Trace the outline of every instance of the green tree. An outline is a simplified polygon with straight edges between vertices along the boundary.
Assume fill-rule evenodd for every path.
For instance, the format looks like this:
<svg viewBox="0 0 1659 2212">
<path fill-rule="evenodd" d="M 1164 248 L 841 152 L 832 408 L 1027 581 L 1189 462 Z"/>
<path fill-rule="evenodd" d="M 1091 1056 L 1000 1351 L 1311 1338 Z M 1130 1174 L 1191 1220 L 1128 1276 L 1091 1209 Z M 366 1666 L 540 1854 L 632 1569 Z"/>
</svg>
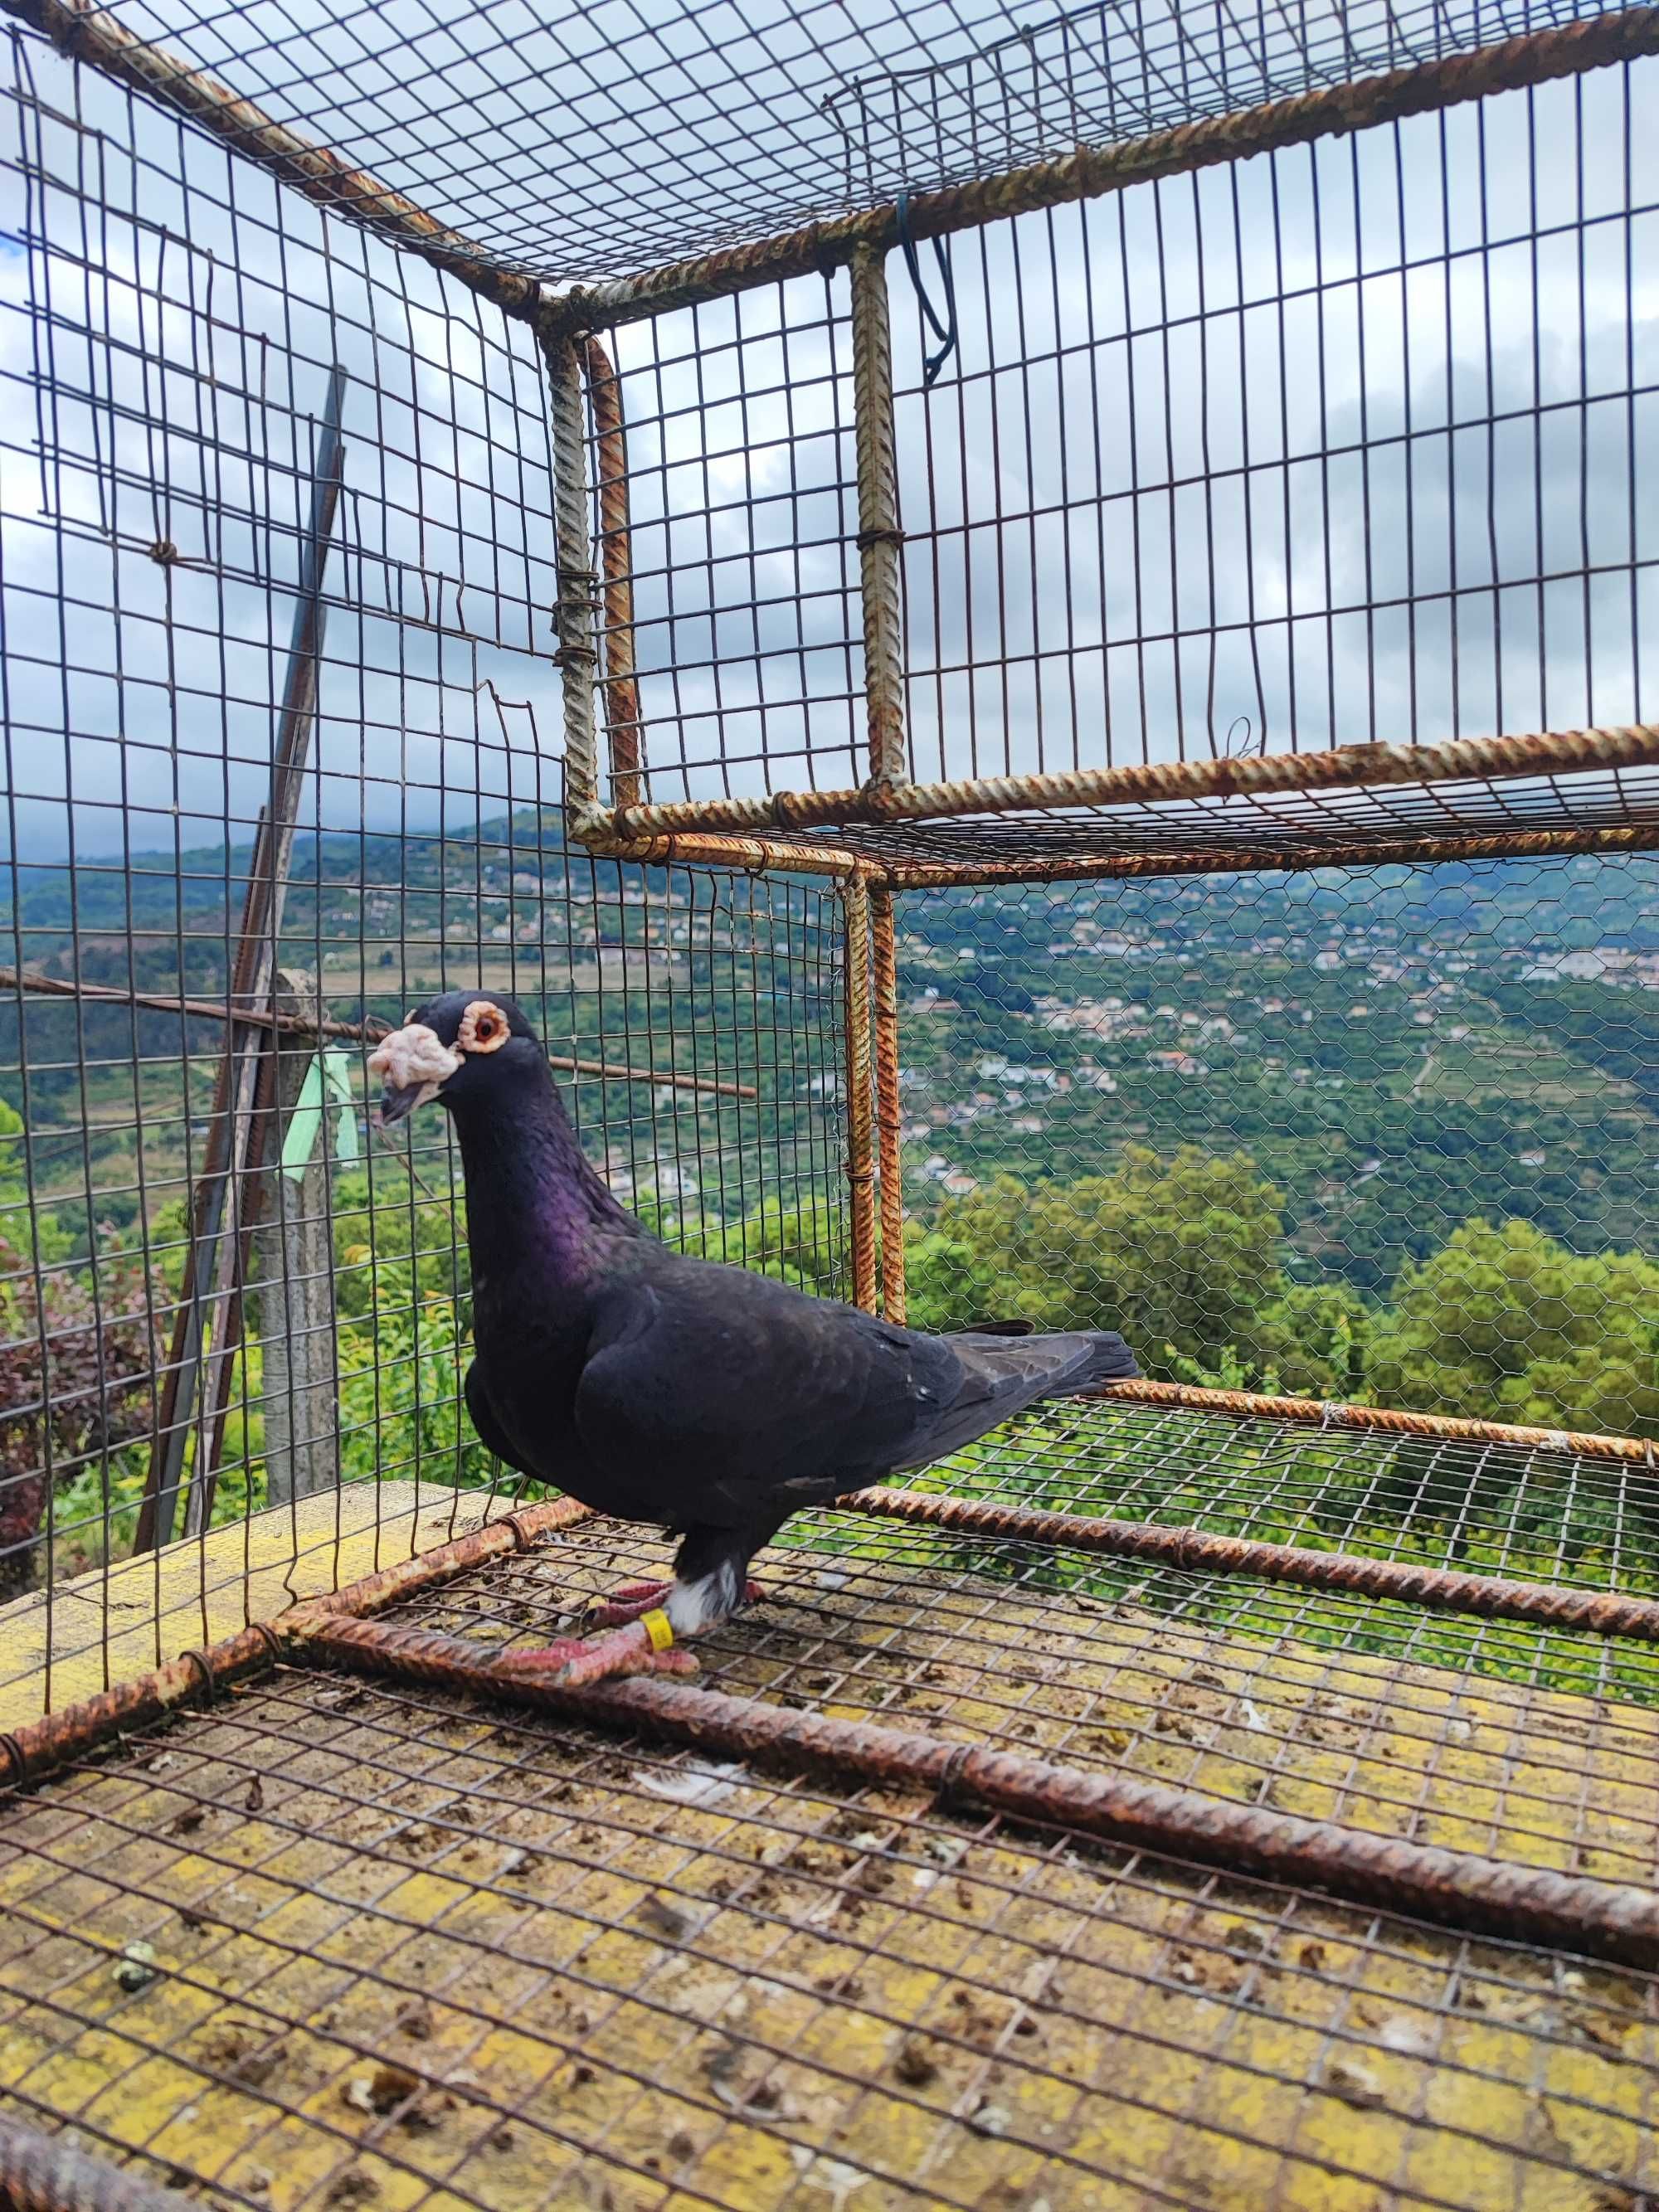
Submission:
<svg viewBox="0 0 1659 2212">
<path fill-rule="evenodd" d="M 1370 1393 L 1381 1403 L 1548 1425 L 1659 1437 L 1659 1264 L 1636 1253 L 1572 1254 L 1526 1220 L 1476 1220 L 1464 1223 L 1431 1258 L 1401 1271 L 1391 1313 L 1380 1323 L 1369 1357 Z"/>
<path fill-rule="evenodd" d="M 912 1315 L 918 1327 L 943 1328 L 994 1317 L 1026 1317 L 1042 1328 L 1095 1327 L 1120 1328 L 1152 1374 L 1225 1376 L 1320 1395 L 1352 1395 L 1359 1384 L 1365 1317 L 1359 1299 L 1342 1289 L 1292 1287 L 1281 1270 L 1281 1196 L 1244 1154 L 1215 1155 L 1182 1146 L 1167 1161 L 1144 1146 L 1127 1146 L 1115 1173 L 1062 1184 L 1000 1176 L 979 1191 L 943 1204 L 933 1230 L 914 1235 L 908 1254 Z"/>
</svg>

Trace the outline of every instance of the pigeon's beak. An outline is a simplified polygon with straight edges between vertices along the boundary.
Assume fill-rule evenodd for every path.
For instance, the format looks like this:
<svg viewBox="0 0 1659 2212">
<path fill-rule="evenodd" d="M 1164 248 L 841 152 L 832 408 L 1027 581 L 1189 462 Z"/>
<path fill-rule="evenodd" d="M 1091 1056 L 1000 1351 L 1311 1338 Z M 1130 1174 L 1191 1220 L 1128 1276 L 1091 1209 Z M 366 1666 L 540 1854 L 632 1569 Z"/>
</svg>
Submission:
<svg viewBox="0 0 1659 2212">
<path fill-rule="evenodd" d="M 404 1120 L 419 1105 L 435 1094 L 437 1086 L 429 1083 L 396 1085 L 388 1082 L 384 1089 L 375 1118 L 379 1127 L 386 1129 Z"/>
<path fill-rule="evenodd" d="M 442 1042 L 427 1024 L 412 1021 L 384 1037 L 368 1060 L 369 1072 L 382 1078 L 384 1088 L 376 1121 L 382 1130 L 399 1123 L 421 1105 L 436 1096 L 443 1083 L 462 1065 L 462 1055 Z"/>
</svg>

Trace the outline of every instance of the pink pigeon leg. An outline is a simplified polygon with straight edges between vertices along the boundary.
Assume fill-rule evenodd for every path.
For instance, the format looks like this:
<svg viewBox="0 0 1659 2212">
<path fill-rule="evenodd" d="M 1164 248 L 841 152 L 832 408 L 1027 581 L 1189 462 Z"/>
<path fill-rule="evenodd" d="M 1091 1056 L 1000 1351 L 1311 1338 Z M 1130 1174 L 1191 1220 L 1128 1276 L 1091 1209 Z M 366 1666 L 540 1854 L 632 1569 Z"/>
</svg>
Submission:
<svg viewBox="0 0 1659 2212">
<path fill-rule="evenodd" d="M 586 1626 L 591 1629 L 611 1628 L 637 1620 L 644 1613 L 660 1607 L 676 1587 L 672 1580 L 624 1584 L 613 1592 L 611 1599 L 594 1607 L 586 1616 Z M 766 1593 L 760 1583 L 751 1580 L 746 1582 L 741 1603 L 750 1604 L 763 1601 Z"/>
</svg>

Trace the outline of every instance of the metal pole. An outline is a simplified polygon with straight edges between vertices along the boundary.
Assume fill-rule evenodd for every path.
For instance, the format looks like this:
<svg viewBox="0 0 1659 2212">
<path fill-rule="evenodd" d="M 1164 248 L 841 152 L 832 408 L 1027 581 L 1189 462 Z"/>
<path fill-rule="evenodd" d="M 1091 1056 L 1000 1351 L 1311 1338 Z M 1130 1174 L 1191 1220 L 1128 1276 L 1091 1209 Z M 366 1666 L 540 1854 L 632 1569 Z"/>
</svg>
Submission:
<svg viewBox="0 0 1659 2212">
<path fill-rule="evenodd" d="M 851 1216 L 854 1304 L 872 1313 L 878 1307 L 872 1100 L 872 1029 L 869 951 L 870 906 L 867 886 L 856 878 L 842 891 L 845 932 L 845 1060 L 847 1093 L 847 1171 Z"/>
<path fill-rule="evenodd" d="M 564 716 L 566 803 L 574 814 L 596 807 L 600 801 L 595 702 L 597 657 L 594 626 L 596 586 L 589 528 L 589 491 L 586 465 L 587 423 L 580 349 L 568 340 L 551 339 L 543 346 L 550 379 L 558 586 L 556 615 L 559 644 L 556 658 L 562 672 Z"/>
<path fill-rule="evenodd" d="M 231 1019 L 218 1073 L 207 1153 L 193 1197 L 191 1239 L 134 1547 L 140 1552 L 168 1542 L 173 1534 L 190 1430 L 200 1419 L 189 1521 L 204 1528 L 211 1501 L 213 1465 L 240 1329 L 240 1285 L 252 1223 L 242 1218 L 245 1182 L 259 1164 L 269 1114 L 260 1111 L 258 1092 L 267 1030 L 263 1020 Z M 231 1015 L 268 1016 L 295 831 L 315 717 L 325 621 L 322 582 L 338 507 L 343 449 L 340 429 L 347 373 L 337 365 L 331 373 L 313 477 L 308 527 L 301 544 L 295 611 L 269 798 L 258 825 L 228 998 Z"/>
<path fill-rule="evenodd" d="M 903 726 L 903 678 L 900 550 L 902 538 L 897 507 L 890 323 L 883 250 L 868 245 L 858 247 L 851 264 L 852 340 L 861 591 L 871 789 L 884 792 L 908 781 Z"/>
<path fill-rule="evenodd" d="M 876 1099 L 876 1129 L 879 1176 L 883 1310 L 887 1319 L 902 1324 L 907 1310 L 900 1131 L 901 1107 L 894 896 L 884 887 L 869 891 L 872 951 L 873 1049 Z"/>
</svg>

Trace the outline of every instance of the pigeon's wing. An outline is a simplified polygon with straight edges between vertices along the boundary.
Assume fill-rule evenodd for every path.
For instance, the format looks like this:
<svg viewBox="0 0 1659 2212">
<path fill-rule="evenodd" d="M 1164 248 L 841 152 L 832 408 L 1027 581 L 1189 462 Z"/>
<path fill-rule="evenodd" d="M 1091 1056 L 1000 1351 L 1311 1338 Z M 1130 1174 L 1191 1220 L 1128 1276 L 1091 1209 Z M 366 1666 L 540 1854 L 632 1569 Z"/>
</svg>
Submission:
<svg viewBox="0 0 1659 2212">
<path fill-rule="evenodd" d="M 462 1390 L 467 1412 L 482 1442 L 494 1456 L 517 1472 L 525 1472 L 501 1430 L 489 1401 L 479 1363 L 475 1359 L 466 1370 Z"/>
<path fill-rule="evenodd" d="M 744 1270 L 675 1258 L 673 1265 L 632 1279 L 602 1303 L 575 1401 L 576 1430 L 597 1466 L 656 1470 L 675 1515 L 744 1524 L 824 1500 L 899 1468 L 924 1465 L 981 1435 L 1036 1399 L 1097 1380 L 1108 1339 L 1095 1335 L 938 1338 L 896 1327 L 858 1310 L 816 1298 Z"/>
<path fill-rule="evenodd" d="M 917 1441 L 960 1388 L 963 1363 L 944 1341 L 896 1328 L 858 1310 L 817 1298 L 738 1268 L 676 1258 L 676 1264 L 629 1280 L 601 1300 L 574 1407 L 576 1430 L 596 1468 L 608 1466 L 633 1480 L 646 1474 L 662 1490 L 672 1517 L 740 1525 L 824 1500 L 915 1455 Z"/>
</svg>

